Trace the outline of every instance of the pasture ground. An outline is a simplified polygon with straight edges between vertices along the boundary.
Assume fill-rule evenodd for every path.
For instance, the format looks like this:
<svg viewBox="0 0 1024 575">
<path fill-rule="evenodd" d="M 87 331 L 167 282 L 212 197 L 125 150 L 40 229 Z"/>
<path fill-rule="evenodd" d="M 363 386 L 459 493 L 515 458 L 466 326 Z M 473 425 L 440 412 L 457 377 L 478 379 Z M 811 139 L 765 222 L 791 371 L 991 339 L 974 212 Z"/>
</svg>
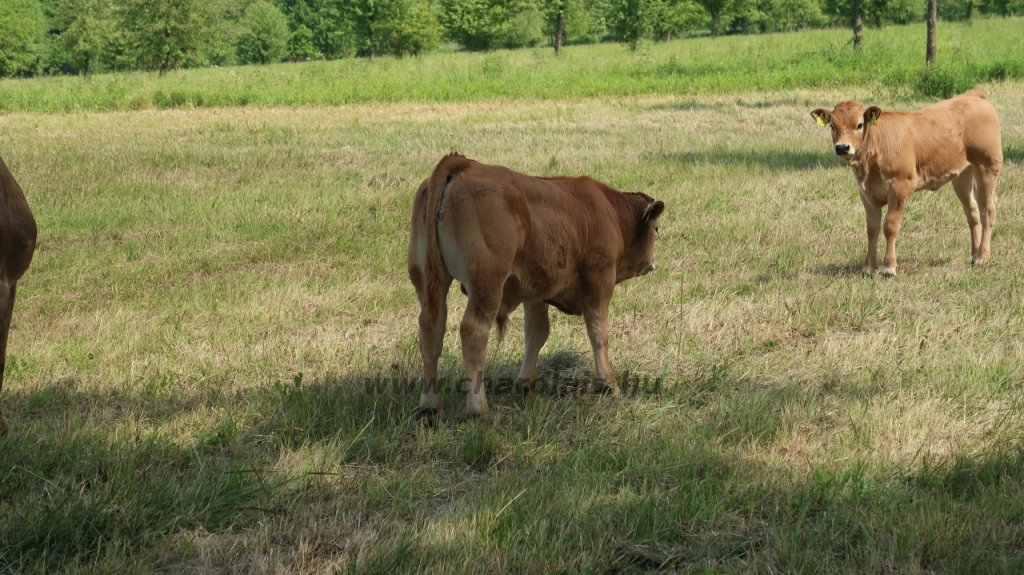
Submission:
<svg viewBox="0 0 1024 575">
<path fill-rule="evenodd" d="M 247 108 L 0 116 L 1 152 L 27 194 L 42 230 L 35 261 L 20 286 L 2 401 L 11 429 L 0 442 L 0 570 L 23 572 L 434 572 L 991 573 L 1024 571 L 1024 370 L 1024 198 L 1024 83 L 982 85 L 1001 113 L 1006 156 L 991 263 L 971 269 L 967 224 L 951 189 L 914 195 L 900 235 L 898 279 L 861 278 L 865 222 L 853 179 L 807 112 L 850 96 L 905 110 L 921 104 L 874 99 L 870 89 L 748 95 L 257 109 Z M 555 314 L 541 366 L 550 383 L 538 398 L 492 393 L 493 417 L 463 422 L 464 394 L 446 394 L 447 419 L 432 430 L 410 419 L 417 391 L 366 393 L 365 378 L 419 376 L 414 293 L 404 273 L 411 194 L 441 156 L 454 148 L 476 159 L 540 175 L 587 173 L 624 190 L 643 190 L 668 204 L 657 246 L 658 273 L 621 284 L 612 303 L 611 354 L 616 373 L 641 381 L 619 401 L 587 392 L 578 382 L 592 367 L 582 320 Z M 514 314 L 505 343 L 490 348 L 489 377 L 512 377 L 522 353 L 521 312 Z M 442 365 L 446 376 L 459 376 L 458 323 L 465 299 L 454 292 Z"/>
</svg>

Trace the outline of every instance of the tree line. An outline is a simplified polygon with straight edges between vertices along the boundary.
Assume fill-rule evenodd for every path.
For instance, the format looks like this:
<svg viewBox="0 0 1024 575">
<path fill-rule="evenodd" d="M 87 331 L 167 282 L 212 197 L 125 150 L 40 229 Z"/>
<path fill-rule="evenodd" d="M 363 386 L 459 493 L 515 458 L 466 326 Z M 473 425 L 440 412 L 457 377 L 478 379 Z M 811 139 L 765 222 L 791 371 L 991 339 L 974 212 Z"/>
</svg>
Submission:
<svg viewBox="0 0 1024 575">
<path fill-rule="evenodd" d="M 0 77 L 45 74 L 87 74 L 103 71 L 154 70 L 162 72 L 177 68 L 390 55 L 419 55 L 451 41 L 468 50 L 553 46 L 557 53 L 563 45 L 613 41 L 626 43 L 634 49 L 643 40 L 663 40 L 694 35 L 750 34 L 831 26 L 853 26 L 859 43 L 861 23 L 873 27 L 922 21 L 927 15 L 927 0 L 1 0 L 0 5 Z M 936 13 L 940 20 L 970 19 L 980 14 L 1008 16 L 1024 12 L 1024 0 L 941 0 Z"/>
</svg>

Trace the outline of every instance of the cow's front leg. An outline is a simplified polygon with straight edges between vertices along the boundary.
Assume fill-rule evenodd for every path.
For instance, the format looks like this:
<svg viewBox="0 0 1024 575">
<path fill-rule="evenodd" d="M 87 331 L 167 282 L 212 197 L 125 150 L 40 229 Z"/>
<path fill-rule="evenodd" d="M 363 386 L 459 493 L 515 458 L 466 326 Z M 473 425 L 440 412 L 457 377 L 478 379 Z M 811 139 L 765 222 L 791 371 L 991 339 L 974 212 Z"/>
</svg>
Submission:
<svg viewBox="0 0 1024 575">
<path fill-rule="evenodd" d="M 895 246 L 901 223 L 909 198 L 913 190 L 913 185 L 905 181 L 894 181 L 890 189 L 888 203 L 888 208 L 884 222 L 884 233 L 886 240 L 886 252 L 881 273 L 885 277 L 896 277 L 897 259 Z"/>
<path fill-rule="evenodd" d="M 608 355 L 608 307 L 614 287 L 614 277 L 599 286 L 593 286 L 590 300 L 584 310 L 584 317 L 589 338 L 592 345 L 596 367 L 596 381 L 603 383 L 615 396 L 620 396 L 621 392 L 616 383 Z"/>
<path fill-rule="evenodd" d="M 437 307 L 438 312 L 436 318 L 430 318 L 422 299 L 426 294 L 420 292 L 421 302 L 421 312 L 419 318 L 419 347 L 423 364 L 424 376 L 418 411 L 422 416 L 429 417 L 442 415 L 442 400 L 440 384 L 438 377 L 438 362 L 442 352 L 447 316 L 447 296 L 453 279 L 446 273 L 442 284 L 440 296 Z M 417 291 L 422 292 L 418 284 Z"/>
<path fill-rule="evenodd" d="M 868 239 L 866 256 L 864 266 L 862 272 L 867 275 L 873 274 L 877 267 L 877 247 L 879 235 L 881 228 L 881 208 L 865 197 L 862 191 L 861 197 L 864 207 L 866 216 L 867 238 Z"/>
<path fill-rule="evenodd" d="M 537 363 L 540 351 L 545 344 L 550 332 L 549 305 L 542 302 L 525 302 L 524 307 L 524 318 L 525 348 L 524 359 L 517 380 L 525 387 L 524 391 L 536 391 L 538 373 L 537 368 Z"/>
</svg>

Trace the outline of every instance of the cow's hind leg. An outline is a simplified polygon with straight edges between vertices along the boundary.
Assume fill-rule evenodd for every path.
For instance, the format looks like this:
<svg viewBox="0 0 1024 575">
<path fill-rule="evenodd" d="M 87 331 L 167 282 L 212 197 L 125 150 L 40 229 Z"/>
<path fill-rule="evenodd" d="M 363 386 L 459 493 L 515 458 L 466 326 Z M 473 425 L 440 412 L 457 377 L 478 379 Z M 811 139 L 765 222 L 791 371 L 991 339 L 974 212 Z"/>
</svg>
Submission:
<svg viewBox="0 0 1024 575">
<path fill-rule="evenodd" d="M 980 248 L 974 259 L 973 264 L 980 264 L 987 260 L 990 254 L 990 241 L 994 225 L 997 204 L 995 189 L 999 173 L 999 167 L 989 166 L 975 166 L 976 195 L 977 203 L 979 207 L 982 229 Z"/>
<path fill-rule="evenodd" d="M 453 278 L 445 272 L 442 284 L 440 297 L 437 308 L 437 318 L 431 319 L 421 298 L 421 311 L 419 318 L 419 345 L 424 371 L 424 377 L 418 410 L 420 415 L 428 417 L 442 414 L 442 400 L 440 384 L 438 377 L 438 364 L 442 349 L 447 317 L 447 297 Z M 417 292 L 421 291 L 417 285 Z"/>
<path fill-rule="evenodd" d="M 467 415 L 482 415 L 489 411 L 483 374 L 486 360 L 486 350 L 491 328 L 497 316 L 502 297 L 502 288 L 505 278 L 501 277 L 499 281 L 487 280 L 488 274 L 481 274 L 481 278 L 476 278 L 467 285 L 468 295 L 468 304 L 460 328 L 460 332 L 464 363 L 469 381 L 467 392 Z"/>
<path fill-rule="evenodd" d="M 952 185 L 961 203 L 970 229 L 972 253 L 972 263 L 977 263 L 982 237 L 982 225 L 979 211 L 979 207 L 974 194 L 974 185 L 975 171 L 972 165 L 952 180 Z"/>
<path fill-rule="evenodd" d="M 525 302 L 524 307 L 524 316 L 525 348 L 524 359 L 518 377 L 519 382 L 525 387 L 524 391 L 536 391 L 538 374 L 537 363 L 540 351 L 547 341 L 550 331 L 549 308 L 548 304 L 541 302 Z"/>
<path fill-rule="evenodd" d="M 6 352 L 8 341 L 8 337 L 15 299 L 16 289 L 16 284 L 8 284 L 0 278 L 0 391 L 2 391 L 6 361 Z M 0 408 L 0 435 L 5 435 L 7 428 L 6 423 L 3 417 L 2 410 Z"/>
</svg>

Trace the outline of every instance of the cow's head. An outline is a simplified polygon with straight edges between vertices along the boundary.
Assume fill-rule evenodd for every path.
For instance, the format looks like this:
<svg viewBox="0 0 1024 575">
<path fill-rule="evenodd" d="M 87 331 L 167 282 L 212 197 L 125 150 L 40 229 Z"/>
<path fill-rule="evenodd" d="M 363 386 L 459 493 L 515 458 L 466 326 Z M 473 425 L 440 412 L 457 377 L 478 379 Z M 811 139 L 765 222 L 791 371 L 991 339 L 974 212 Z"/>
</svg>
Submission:
<svg viewBox="0 0 1024 575">
<path fill-rule="evenodd" d="M 664 202 L 655 200 L 645 194 L 630 194 L 637 220 L 636 231 L 632 244 L 628 245 L 617 274 L 617 282 L 647 274 L 656 270 L 657 266 L 654 256 L 654 245 L 659 227 L 659 219 L 665 208 Z"/>
<path fill-rule="evenodd" d="M 857 101 L 845 101 L 836 105 L 835 109 L 830 112 L 822 107 L 813 111 L 811 115 L 819 126 L 828 126 L 831 130 L 835 154 L 848 159 L 858 154 L 862 150 L 862 146 L 870 126 L 874 125 L 881 113 L 879 107 L 871 106 L 865 110 Z"/>
</svg>

